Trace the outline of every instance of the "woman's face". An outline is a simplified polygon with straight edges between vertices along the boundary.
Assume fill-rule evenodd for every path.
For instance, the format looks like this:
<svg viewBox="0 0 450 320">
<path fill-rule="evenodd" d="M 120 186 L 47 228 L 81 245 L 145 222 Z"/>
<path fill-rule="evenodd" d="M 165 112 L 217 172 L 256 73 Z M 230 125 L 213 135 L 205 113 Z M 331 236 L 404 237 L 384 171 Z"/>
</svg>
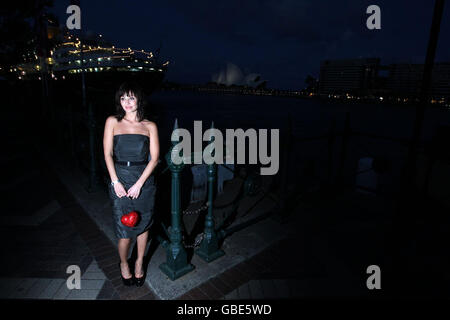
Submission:
<svg viewBox="0 0 450 320">
<path fill-rule="evenodd" d="M 132 92 L 127 94 L 125 94 L 120 97 L 120 102 L 122 107 L 125 111 L 126 112 L 132 112 L 137 110 L 137 99 Z"/>
</svg>

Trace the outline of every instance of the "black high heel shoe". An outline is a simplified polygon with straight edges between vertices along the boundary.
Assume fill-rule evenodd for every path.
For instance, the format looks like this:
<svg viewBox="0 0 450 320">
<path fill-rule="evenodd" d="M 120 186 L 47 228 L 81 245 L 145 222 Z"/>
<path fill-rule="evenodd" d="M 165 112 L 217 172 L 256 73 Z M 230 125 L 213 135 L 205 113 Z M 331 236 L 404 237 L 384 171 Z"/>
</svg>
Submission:
<svg viewBox="0 0 450 320">
<path fill-rule="evenodd" d="M 135 277 L 136 280 L 135 283 L 137 287 L 141 287 L 145 282 L 145 273 L 144 276 L 143 276 L 139 278 L 137 278 Z"/>
<path fill-rule="evenodd" d="M 142 277 L 139 277 L 139 278 L 134 275 L 133 274 L 135 281 L 135 283 L 137 287 L 141 287 L 145 282 L 146 274 L 145 270 L 144 273 Z"/>
<path fill-rule="evenodd" d="M 121 266 L 121 262 L 119 262 L 119 269 L 121 277 L 121 279 L 124 285 L 127 286 L 132 286 L 134 283 L 134 275 L 132 275 L 132 277 L 127 279 L 122 276 Z"/>
</svg>

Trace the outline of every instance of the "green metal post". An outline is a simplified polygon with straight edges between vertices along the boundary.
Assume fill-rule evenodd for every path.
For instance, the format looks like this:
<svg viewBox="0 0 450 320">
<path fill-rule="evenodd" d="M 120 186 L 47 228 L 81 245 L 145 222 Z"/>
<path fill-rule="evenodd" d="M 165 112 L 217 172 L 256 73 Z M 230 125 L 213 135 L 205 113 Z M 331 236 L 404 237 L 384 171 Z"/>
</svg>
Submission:
<svg viewBox="0 0 450 320">
<path fill-rule="evenodd" d="M 213 163 L 208 166 L 208 211 L 207 215 L 205 219 L 205 227 L 203 235 L 203 239 L 198 250 L 194 251 L 198 256 L 207 262 L 210 262 L 224 255 L 226 253 L 224 251 L 219 249 L 218 239 L 217 234 L 215 230 L 215 224 L 213 216 L 213 202 L 214 188 L 216 180 L 217 165 Z M 216 139 L 212 135 L 210 141 L 212 142 Z M 212 122 L 211 129 L 214 129 L 214 124 Z M 214 155 L 215 151 L 214 149 L 212 156 Z"/>
<path fill-rule="evenodd" d="M 174 149 L 176 142 L 172 140 L 172 146 L 166 156 L 166 161 L 172 174 L 171 201 L 171 227 L 169 232 L 170 234 L 170 244 L 166 246 L 166 262 L 160 265 L 159 267 L 163 273 L 167 275 L 172 281 L 193 270 L 195 267 L 187 262 L 187 254 L 182 244 L 182 231 L 180 225 L 181 218 L 180 203 L 180 174 L 184 167 L 184 163 L 178 164 L 174 164 L 171 157 L 172 151 Z M 178 122 L 175 120 L 174 130 L 178 128 Z"/>
</svg>

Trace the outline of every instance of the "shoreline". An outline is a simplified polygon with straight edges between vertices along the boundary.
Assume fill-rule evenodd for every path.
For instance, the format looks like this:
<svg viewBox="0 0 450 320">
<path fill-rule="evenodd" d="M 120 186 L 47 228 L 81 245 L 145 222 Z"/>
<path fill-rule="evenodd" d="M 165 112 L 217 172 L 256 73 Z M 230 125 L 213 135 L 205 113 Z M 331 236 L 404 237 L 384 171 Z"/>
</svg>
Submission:
<svg viewBox="0 0 450 320">
<path fill-rule="evenodd" d="M 370 98 L 362 98 L 358 97 L 354 98 L 344 98 L 340 97 L 336 98 L 330 98 L 316 95 L 311 96 L 303 94 L 299 91 L 295 91 L 271 89 L 247 89 L 225 88 L 212 88 L 192 87 L 187 86 L 179 88 L 173 87 L 166 88 L 162 87 L 152 93 L 155 94 L 165 92 L 190 92 L 220 95 L 252 96 L 291 98 L 310 100 L 314 100 L 332 104 L 336 103 L 343 104 L 363 104 L 367 103 L 377 105 L 393 106 L 414 107 L 418 105 L 418 100 L 409 102 L 400 102 L 394 98 L 388 99 L 381 101 L 378 97 Z M 429 103 L 427 107 L 430 108 L 437 109 L 450 110 L 450 100 L 449 103 Z"/>
</svg>

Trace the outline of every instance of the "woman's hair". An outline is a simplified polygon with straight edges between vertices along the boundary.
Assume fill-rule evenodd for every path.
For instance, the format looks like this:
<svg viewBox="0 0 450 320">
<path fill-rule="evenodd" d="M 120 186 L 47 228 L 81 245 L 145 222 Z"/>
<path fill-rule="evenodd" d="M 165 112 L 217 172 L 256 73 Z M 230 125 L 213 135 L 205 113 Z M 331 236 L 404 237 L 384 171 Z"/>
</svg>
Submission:
<svg viewBox="0 0 450 320">
<path fill-rule="evenodd" d="M 131 82 L 123 82 L 120 86 L 115 95 L 116 115 L 115 117 L 120 121 L 124 118 L 125 114 L 126 114 L 123 108 L 122 108 L 120 100 L 123 95 L 134 95 L 137 100 L 137 117 L 138 121 L 142 121 L 144 118 L 145 107 L 146 103 L 143 91 L 141 87 L 137 83 Z"/>
</svg>

